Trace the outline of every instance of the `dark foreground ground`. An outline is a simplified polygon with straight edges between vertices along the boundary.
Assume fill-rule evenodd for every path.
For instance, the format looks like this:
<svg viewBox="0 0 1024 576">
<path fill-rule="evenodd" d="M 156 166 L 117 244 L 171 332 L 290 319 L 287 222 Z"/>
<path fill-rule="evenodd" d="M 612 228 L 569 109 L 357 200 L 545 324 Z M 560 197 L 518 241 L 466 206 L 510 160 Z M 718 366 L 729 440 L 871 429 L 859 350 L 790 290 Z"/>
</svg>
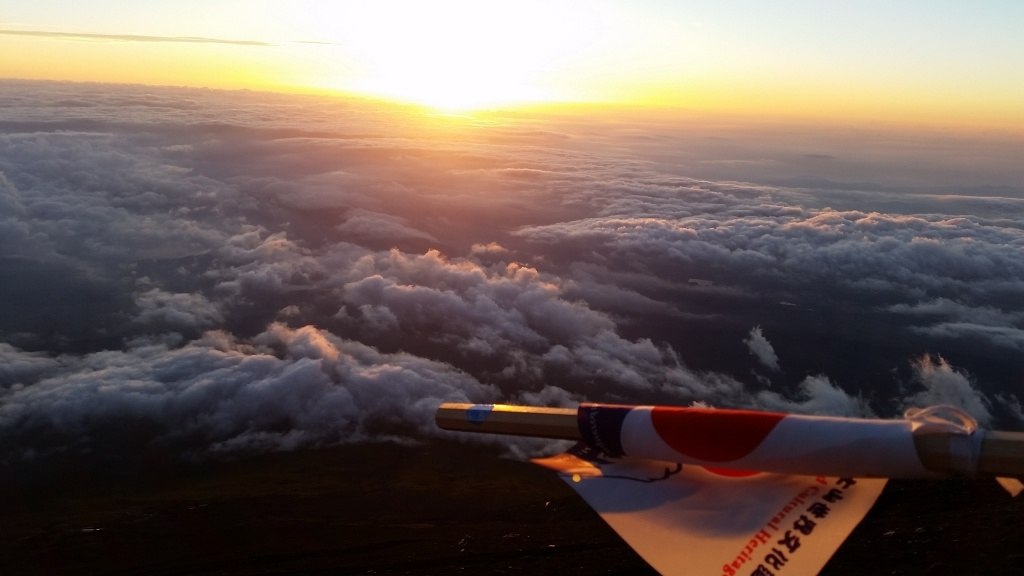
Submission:
<svg viewBox="0 0 1024 576">
<path fill-rule="evenodd" d="M 529 464 L 497 458 L 497 449 L 438 442 L 420 447 L 354 446 L 267 456 L 188 468 L 157 466 L 131 472 L 66 465 L 27 477 L 24 470 L 0 469 L 0 574 L 210 575 L 329 574 L 649 574 L 653 573 L 573 492 L 551 473 Z M 1020 574 L 1024 569 L 1024 499 L 1011 499 L 992 481 L 891 482 L 874 509 L 827 566 L 823 574 Z"/>
</svg>

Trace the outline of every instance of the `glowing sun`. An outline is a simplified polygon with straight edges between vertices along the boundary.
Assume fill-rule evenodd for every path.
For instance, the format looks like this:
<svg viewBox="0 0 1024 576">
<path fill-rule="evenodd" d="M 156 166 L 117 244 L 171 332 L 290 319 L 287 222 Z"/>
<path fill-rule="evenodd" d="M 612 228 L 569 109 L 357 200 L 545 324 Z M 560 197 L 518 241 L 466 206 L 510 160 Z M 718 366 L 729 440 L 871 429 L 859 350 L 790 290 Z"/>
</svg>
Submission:
<svg viewBox="0 0 1024 576">
<path fill-rule="evenodd" d="M 347 83 L 358 91 L 443 109 L 458 110 L 559 99 L 546 84 L 558 65 L 575 56 L 591 41 L 596 32 L 596 18 L 585 6 L 564 2 L 537 2 L 523 1 L 512 3 L 448 0 L 436 0 L 431 2 L 374 1 L 358 3 L 345 13 L 336 15 L 344 20 L 335 26 L 334 37 L 355 57 L 355 79 Z"/>
</svg>

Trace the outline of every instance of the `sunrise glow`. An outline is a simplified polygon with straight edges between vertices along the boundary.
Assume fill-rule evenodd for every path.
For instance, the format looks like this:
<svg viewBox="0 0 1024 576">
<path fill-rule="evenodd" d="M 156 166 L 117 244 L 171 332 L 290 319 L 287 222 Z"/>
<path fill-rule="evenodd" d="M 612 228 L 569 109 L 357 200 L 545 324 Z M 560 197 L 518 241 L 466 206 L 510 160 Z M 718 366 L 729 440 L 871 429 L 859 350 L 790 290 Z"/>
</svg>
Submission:
<svg viewBox="0 0 1024 576">
<path fill-rule="evenodd" d="M 744 115 L 897 121 L 1024 129 L 1024 79 L 1018 68 L 1024 59 L 1023 4 L 1002 2 L 983 7 L 918 5 L 837 7 L 802 1 L 771 10 L 756 3 L 690 6 L 683 3 L 561 0 L 481 3 L 463 0 L 352 2 L 317 0 L 257 3 L 184 1 L 173 10 L 148 1 L 126 6 L 106 0 L 84 4 L 53 0 L 25 3 L 7 11 L 0 22 L 0 77 L 174 85 L 362 95 L 454 111 L 553 102 L 605 103 Z"/>
</svg>

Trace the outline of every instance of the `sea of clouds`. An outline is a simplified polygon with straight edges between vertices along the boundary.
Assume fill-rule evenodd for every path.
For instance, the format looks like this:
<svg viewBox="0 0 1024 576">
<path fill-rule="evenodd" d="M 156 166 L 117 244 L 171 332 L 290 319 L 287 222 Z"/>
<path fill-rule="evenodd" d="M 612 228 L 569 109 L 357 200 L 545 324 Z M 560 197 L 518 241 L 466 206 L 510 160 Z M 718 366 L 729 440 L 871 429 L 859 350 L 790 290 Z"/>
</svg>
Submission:
<svg viewBox="0 0 1024 576">
<path fill-rule="evenodd" d="M 446 435 L 433 426 L 433 411 L 441 401 L 508 402 L 570 406 L 580 401 L 703 404 L 861 416 L 894 417 L 910 405 L 960 405 L 985 425 L 1020 427 L 1024 360 L 1024 140 L 1007 135 L 896 131 L 888 128 L 714 121 L 690 115 L 572 111 L 453 117 L 365 101 L 186 89 L 0 81 L 0 460 L 8 465 L 65 454 L 137 457 L 151 453 L 198 457 L 382 439 L 402 441 Z"/>
</svg>

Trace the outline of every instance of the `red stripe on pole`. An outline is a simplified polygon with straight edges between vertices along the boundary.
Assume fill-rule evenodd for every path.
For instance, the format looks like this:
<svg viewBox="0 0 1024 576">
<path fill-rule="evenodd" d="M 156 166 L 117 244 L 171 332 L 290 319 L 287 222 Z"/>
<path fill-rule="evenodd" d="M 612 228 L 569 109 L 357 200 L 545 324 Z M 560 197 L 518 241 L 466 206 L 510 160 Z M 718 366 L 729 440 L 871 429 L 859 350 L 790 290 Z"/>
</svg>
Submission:
<svg viewBox="0 0 1024 576">
<path fill-rule="evenodd" d="M 654 407 L 651 416 L 655 430 L 670 447 L 686 456 L 709 462 L 728 462 L 744 457 L 756 448 L 783 418 L 786 414 L 737 410 L 669 407 Z"/>
</svg>

